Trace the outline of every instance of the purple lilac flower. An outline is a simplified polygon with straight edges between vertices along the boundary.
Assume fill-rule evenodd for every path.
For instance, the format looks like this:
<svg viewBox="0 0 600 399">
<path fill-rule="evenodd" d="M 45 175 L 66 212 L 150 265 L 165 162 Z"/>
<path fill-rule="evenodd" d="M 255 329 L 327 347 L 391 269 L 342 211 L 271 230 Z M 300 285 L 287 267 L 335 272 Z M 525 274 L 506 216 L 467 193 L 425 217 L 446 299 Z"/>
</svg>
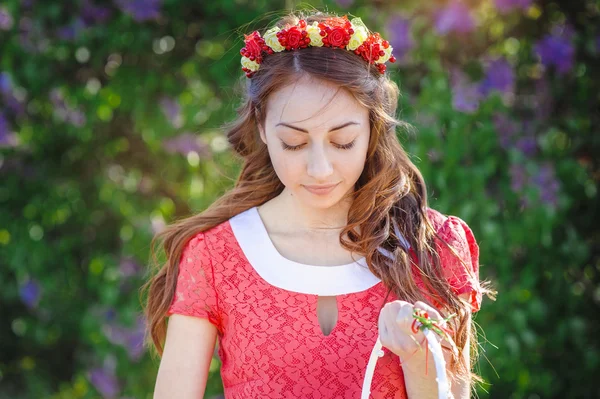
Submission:
<svg viewBox="0 0 600 399">
<path fill-rule="evenodd" d="M 83 126 L 86 122 L 86 118 L 84 113 L 80 109 L 70 106 L 66 101 L 63 95 L 59 88 L 55 88 L 50 91 L 49 96 L 50 101 L 54 108 L 55 113 L 61 120 L 69 123 L 74 126 L 79 127 Z"/>
<path fill-rule="evenodd" d="M 111 9 L 107 7 L 95 5 L 91 0 L 83 0 L 81 7 L 81 16 L 84 22 L 89 25 L 100 24 L 106 22 L 110 17 L 112 13 Z"/>
<path fill-rule="evenodd" d="M 85 125 L 86 121 L 86 117 L 84 113 L 80 110 L 78 109 L 72 109 L 68 112 L 67 117 L 67 121 L 74 126 L 79 127 L 81 127 Z"/>
<path fill-rule="evenodd" d="M 19 290 L 19 294 L 21 299 L 26 306 L 31 309 L 37 307 L 41 297 L 41 289 L 40 284 L 36 281 L 30 279 L 22 285 Z"/>
<path fill-rule="evenodd" d="M 505 151 L 512 147 L 515 135 L 518 133 L 519 129 L 517 122 L 513 120 L 503 113 L 496 113 L 493 117 L 493 123 L 496 130 L 498 134 L 499 141 L 501 146 Z"/>
<path fill-rule="evenodd" d="M 132 327 L 128 327 L 118 324 L 115 319 L 108 320 L 103 326 L 102 329 L 109 342 L 115 345 L 123 346 L 126 350 L 130 359 L 136 361 L 140 359 L 145 352 L 144 340 L 146 327 L 146 320 L 141 314 L 136 320 L 136 324 Z"/>
<path fill-rule="evenodd" d="M 395 15 L 388 20 L 387 25 L 387 30 L 389 33 L 389 41 L 393 48 L 393 52 L 395 57 L 400 61 L 414 46 L 414 42 L 411 31 L 411 25 L 409 20 L 399 15 Z"/>
<path fill-rule="evenodd" d="M 528 183 L 529 185 L 529 176 L 526 169 L 523 165 L 519 164 L 514 164 L 510 166 L 509 172 L 511 179 L 511 188 L 515 193 L 519 194 Z"/>
<path fill-rule="evenodd" d="M 160 15 L 160 9 L 162 4 L 162 0 L 115 0 L 117 6 L 125 13 L 133 17 L 136 21 L 141 22 L 158 18 Z"/>
<path fill-rule="evenodd" d="M 122 276 L 126 278 L 134 276 L 141 272 L 141 266 L 133 259 L 129 257 L 125 257 L 120 260 L 119 266 L 119 270 Z"/>
<path fill-rule="evenodd" d="M 516 148 L 520 150 L 524 155 L 528 156 L 532 156 L 536 154 L 537 150 L 537 142 L 535 136 L 531 133 L 527 133 L 527 129 L 523 129 L 524 132 L 523 136 L 518 138 L 515 143 Z"/>
<path fill-rule="evenodd" d="M 98 391 L 104 398 L 115 398 L 118 394 L 120 390 L 119 384 L 116 376 L 113 371 L 109 370 L 106 368 L 95 368 L 88 372 L 88 377 L 91 383 Z"/>
<path fill-rule="evenodd" d="M 30 53 L 39 53 L 47 48 L 47 42 L 43 41 L 45 35 L 42 29 L 42 24 L 34 24 L 31 18 L 27 17 L 23 17 L 19 19 L 19 44 L 24 50 Z"/>
<path fill-rule="evenodd" d="M 0 7 L 0 30 L 8 31 L 9 30 L 13 27 L 14 21 L 12 16 L 5 7 Z"/>
<path fill-rule="evenodd" d="M 6 72 L 0 72 L 0 93 L 3 94 L 9 93 L 12 89 L 12 84 L 11 79 L 8 73 Z"/>
<path fill-rule="evenodd" d="M 115 345 L 124 345 L 126 341 L 127 337 L 128 330 L 124 327 L 117 324 L 113 321 L 114 322 L 107 323 L 102 326 L 102 330 L 108 341 Z"/>
<path fill-rule="evenodd" d="M 145 334 L 146 328 L 146 321 L 143 316 L 139 316 L 136 321 L 136 324 L 132 330 L 130 330 L 125 344 L 126 349 L 128 353 L 130 359 L 136 361 L 142 357 L 146 350 L 144 343 Z"/>
<path fill-rule="evenodd" d="M 75 20 L 68 25 L 62 27 L 57 30 L 57 35 L 60 39 L 68 41 L 72 41 L 76 39 L 87 27 L 84 21 L 80 18 L 76 18 Z"/>
<path fill-rule="evenodd" d="M 481 84 L 481 89 L 483 94 L 486 95 L 495 90 L 501 93 L 513 93 L 515 84 L 515 74 L 512 65 L 504 58 L 497 58 L 487 62 L 485 76 Z"/>
<path fill-rule="evenodd" d="M 515 9 L 527 10 L 533 1 L 534 0 L 495 0 L 496 7 L 501 13 L 505 14 Z"/>
<path fill-rule="evenodd" d="M 435 27 L 438 33 L 442 35 L 445 35 L 452 32 L 461 33 L 469 33 L 475 28 L 475 24 L 469 8 L 464 4 L 458 0 L 454 0 L 449 3 L 442 10 L 438 12 L 435 18 Z"/>
<path fill-rule="evenodd" d="M 181 112 L 181 107 L 175 99 L 165 96 L 163 96 L 159 102 L 161 108 L 164 114 L 170 122 L 175 128 L 180 128 L 183 124 L 183 118 Z"/>
<path fill-rule="evenodd" d="M 536 120 L 546 120 L 551 114 L 554 106 L 553 97 L 551 93 L 550 83 L 546 77 L 543 77 L 535 81 L 535 89 L 534 104 L 533 104 L 535 115 Z"/>
<path fill-rule="evenodd" d="M 533 124 L 529 121 L 517 122 L 505 114 L 501 113 L 496 113 L 493 117 L 493 123 L 498 135 L 500 146 L 505 150 L 515 147 L 527 156 L 533 156 L 537 151 L 537 143 L 533 129 Z"/>
<path fill-rule="evenodd" d="M 558 194 L 560 185 L 555 175 L 555 171 L 553 165 L 549 163 L 545 163 L 540 166 L 538 173 L 533 178 L 533 182 L 539 187 L 541 201 L 547 205 L 556 206 L 558 201 Z"/>
<path fill-rule="evenodd" d="M 10 124 L 3 113 L 0 113 L 0 148 L 5 147 L 16 147 L 18 143 L 16 135 L 10 128 Z"/>
<path fill-rule="evenodd" d="M 23 99 L 19 99 L 15 94 L 14 86 L 12 82 L 11 78 L 9 74 L 5 72 L 0 72 L 0 97 L 3 101 L 6 107 L 15 114 L 21 115 L 25 112 L 25 108 Z"/>
<path fill-rule="evenodd" d="M 573 68 L 575 61 L 575 48 L 572 42 L 573 32 L 571 28 L 567 26 L 560 26 L 554 28 L 551 34 L 546 35 L 542 39 L 538 41 L 534 47 L 536 53 L 539 57 L 543 65 L 547 67 L 555 67 L 560 74 L 566 74 Z"/>
<path fill-rule="evenodd" d="M 107 321 L 111 321 L 115 319 L 116 317 L 116 310 L 113 308 L 109 308 L 104 312 L 104 316 Z"/>
<path fill-rule="evenodd" d="M 478 108 L 482 98 L 480 86 L 477 82 L 471 82 L 467 76 L 462 71 L 454 70 L 451 77 L 452 99 L 452 105 L 455 110 L 466 113 L 474 113 Z"/>
<path fill-rule="evenodd" d="M 32 19 L 28 17 L 21 17 L 19 21 L 19 30 L 24 33 L 28 33 L 32 31 L 34 29 L 34 25 Z"/>
<path fill-rule="evenodd" d="M 163 147 L 169 152 L 174 153 L 179 153 L 185 155 L 191 152 L 197 152 L 200 156 L 205 157 L 210 154 L 209 147 L 206 143 L 200 142 L 198 136 L 190 133 L 183 133 L 173 138 L 165 140 L 163 143 Z"/>
<path fill-rule="evenodd" d="M 61 91 L 57 88 L 53 88 L 49 93 L 49 98 L 51 102 L 55 107 L 64 106 L 65 106 L 64 97 Z"/>
<path fill-rule="evenodd" d="M 39 179 L 40 174 L 38 169 L 31 165 L 31 162 L 27 162 L 22 158 L 9 157 L 4 159 L 0 166 L 0 172 L 5 173 L 11 173 L 24 179 L 28 180 Z"/>
<path fill-rule="evenodd" d="M 15 96 L 13 92 L 7 94 L 2 96 L 5 104 L 7 108 L 13 112 L 15 114 L 19 115 L 23 115 L 25 111 L 25 105 L 24 101 L 19 99 Z"/>
<path fill-rule="evenodd" d="M 12 138 L 12 133 L 8 122 L 4 115 L 5 114 L 0 113 L 0 147 L 10 145 Z"/>
</svg>

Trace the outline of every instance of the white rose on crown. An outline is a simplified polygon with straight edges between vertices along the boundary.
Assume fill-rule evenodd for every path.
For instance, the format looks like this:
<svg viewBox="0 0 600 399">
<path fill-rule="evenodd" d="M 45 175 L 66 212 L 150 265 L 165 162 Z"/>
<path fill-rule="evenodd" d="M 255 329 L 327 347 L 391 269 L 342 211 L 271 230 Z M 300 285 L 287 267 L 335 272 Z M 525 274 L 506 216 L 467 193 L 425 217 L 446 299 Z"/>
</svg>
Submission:
<svg viewBox="0 0 600 399">
<path fill-rule="evenodd" d="M 382 64 L 386 62 L 391 58 L 393 49 L 391 45 L 386 49 L 384 47 L 383 50 L 385 54 L 379 58 L 376 62 L 380 64 Z"/>
<path fill-rule="evenodd" d="M 248 58 L 244 56 L 241 59 L 241 65 L 246 68 L 253 72 L 257 71 L 258 70 L 260 65 L 254 61 L 253 61 Z"/>
<path fill-rule="evenodd" d="M 310 46 L 318 47 L 322 47 L 323 45 L 322 37 L 320 34 L 320 27 L 319 29 L 318 24 L 315 20 L 311 25 L 307 25 L 307 27 L 305 28 L 310 39 Z"/>
<path fill-rule="evenodd" d="M 269 46 L 273 51 L 278 52 L 285 50 L 285 46 L 284 48 L 279 42 L 278 38 L 276 34 L 281 30 L 279 27 L 275 26 L 267 31 L 264 35 L 263 38 L 267 46 Z"/>
<path fill-rule="evenodd" d="M 368 38 L 369 34 L 366 28 L 362 26 L 351 26 L 354 32 L 350 38 L 349 42 L 346 47 L 347 49 L 352 51 L 356 49 Z"/>
</svg>

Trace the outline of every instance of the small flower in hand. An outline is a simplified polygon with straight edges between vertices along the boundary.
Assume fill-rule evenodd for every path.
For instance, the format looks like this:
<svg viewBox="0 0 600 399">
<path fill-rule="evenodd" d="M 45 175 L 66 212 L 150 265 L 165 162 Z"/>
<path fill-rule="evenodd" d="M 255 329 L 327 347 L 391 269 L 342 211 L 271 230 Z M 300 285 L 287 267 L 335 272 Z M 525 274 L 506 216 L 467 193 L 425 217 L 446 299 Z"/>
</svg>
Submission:
<svg viewBox="0 0 600 399">
<path fill-rule="evenodd" d="M 379 321 L 379 334 L 382 345 L 386 347 L 405 361 L 411 355 L 421 348 L 426 339 L 422 331 L 425 327 L 437 333 L 436 334 L 441 340 L 445 338 L 452 343 L 450 336 L 451 331 L 446 328 L 446 321 L 455 315 L 452 315 L 445 320 L 436 309 L 418 300 L 414 305 L 406 301 L 398 300 L 386 304 L 380 312 Z"/>
</svg>

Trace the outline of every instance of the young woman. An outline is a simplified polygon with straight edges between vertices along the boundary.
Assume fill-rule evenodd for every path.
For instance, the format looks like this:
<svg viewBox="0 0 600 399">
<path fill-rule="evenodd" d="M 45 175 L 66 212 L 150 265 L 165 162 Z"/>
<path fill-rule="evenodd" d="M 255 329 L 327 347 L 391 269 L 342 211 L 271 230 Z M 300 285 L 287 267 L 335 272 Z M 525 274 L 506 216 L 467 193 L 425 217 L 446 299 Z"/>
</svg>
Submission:
<svg viewBox="0 0 600 399">
<path fill-rule="evenodd" d="M 248 87 L 237 120 L 227 127 L 227 138 L 244 163 L 235 187 L 203 212 L 169 226 L 161 235 L 168 261 L 146 285 L 148 291 L 147 314 L 151 339 L 161 357 L 154 398 L 202 398 L 205 389 L 210 361 L 218 338 L 225 398 L 359 398 L 369 356 L 378 337 L 385 348 L 376 365 L 371 388 L 371 398 L 438 398 L 435 369 L 424 346 L 423 332 L 413 330 L 413 308 L 422 309 L 439 322 L 450 314 L 457 315 L 445 323 L 459 352 L 445 351 L 452 396 L 468 399 L 473 381 L 479 378 L 470 371 L 476 336 L 471 325 L 471 313 L 479 310 L 483 294 L 493 293 L 478 278 L 478 248 L 471 229 L 458 217 L 446 216 L 428 207 L 426 189 L 422 176 L 399 144 L 395 130 L 403 124 L 395 117 L 399 91 L 385 73 L 385 63 L 394 61 L 390 44 L 368 30 L 360 20 L 317 13 L 287 16 L 262 35 L 258 31 L 246 36 L 241 60 Z"/>
</svg>

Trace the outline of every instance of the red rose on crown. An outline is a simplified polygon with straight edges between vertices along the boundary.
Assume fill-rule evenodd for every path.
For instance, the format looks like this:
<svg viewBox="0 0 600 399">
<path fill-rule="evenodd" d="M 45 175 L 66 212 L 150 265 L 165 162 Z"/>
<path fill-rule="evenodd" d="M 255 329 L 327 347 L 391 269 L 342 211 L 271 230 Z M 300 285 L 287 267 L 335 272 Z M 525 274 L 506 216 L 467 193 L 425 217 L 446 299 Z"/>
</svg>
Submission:
<svg viewBox="0 0 600 399">
<path fill-rule="evenodd" d="M 323 36 L 323 45 L 330 47 L 335 47 L 344 48 L 350 40 L 350 38 L 354 32 L 352 29 L 352 24 L 345 15 L 341 17 L 328 18 L 323 22 L 319 24 L 321 31 L 321 36 Z"/>
<path fill-rule="evenodd" d="M 324 38 L 324 43 L 332 47 L 339 47 L 341 48 L 346 46 L 350 38 L 350 36 L 345 28 L 337 27 L 330 30 L 327 34 L 326 38 Z"/>
<path fill-rule="evenodd" d="M 251 77 L 259 68 L 264 56 L 285 50 L 289 51 L 312 46 L 322 46 L 345 49 L 352 40 L 353 52 L 361 57 L 370 64 L 372 64 L 383 74 L 387 68 L 384 64 L 388 61 L 394 64 L 396 60 L 392 53 L 392 49 L 388 41 L 382 39 L 379 33 L 374 33 L 364 38 L 368 30 L 360 18 L 355 18 L 350 22 L 346 16 L 327 18 L 319 23 L 313 22 L 309 27 L 306 20 L 300 19 L 297 23 L 288 25 L 283 29 L 276 27 L 268 29 L 265 40 L 257 30 L 245 36 L 245 47 L 240 50 L 242 67 L 247 77 Z M 360 29 L 360 34 L 353 36 L 356 29 Z M 320 38 L 314 34 L 320 34 Z"/>
<path fill-rule="evenodd" d="M 261 55 L 265 44 L 264 40 L 257 31 L 256 31 L 249 35 L 245 35 L 245 47 L 241 49 L 241 54 L 246 57 L 253 61 L 260 63 L 262 59 Z"/>
<path fill-rule="evenodd" d="M 307 32 L 303 30 L 296 26 L 294 26 L 287 29 L 284 29 L 277 33 L 277 37 L 280 44 L 286 48 L 286 50 L 295 50 L 299 48 L 303 48 L 307 47 L 311 40 L 307 36 Z"/>
</svg>

